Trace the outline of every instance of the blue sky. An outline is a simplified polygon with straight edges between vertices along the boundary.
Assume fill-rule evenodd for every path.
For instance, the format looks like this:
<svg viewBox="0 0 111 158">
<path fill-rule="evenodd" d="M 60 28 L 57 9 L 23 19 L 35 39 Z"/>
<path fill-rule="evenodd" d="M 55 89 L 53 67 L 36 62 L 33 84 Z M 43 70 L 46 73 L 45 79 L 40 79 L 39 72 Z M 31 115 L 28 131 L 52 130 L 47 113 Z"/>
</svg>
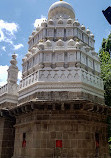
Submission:
<svg viewBox="0 0 111 158">
<path fill-rule="evenodd" d="M 17 59 L 20 72 L 22 70 L 21 63 L 22 65 L 22 59 L 27 52 L 28 47 L 28 43 L 27 45 L 29 35 L 31 34 L 34 28 L 34 23 L 36 19 L 40 19 L 44 15 L 47 19 L 48 11 L 49 7 L 55 2 L 57 1 L 54 0 L 0 0 L 0 85 L 3 85 L 6 81 L 6 71 L 8 67 L 10 64 L 11 55 L 14 51 L 18 55 Z M 79 24 L 84 24 L 87 29 L 87 26 L 94 35 L 95 35 L 95 48 L 96 52 L 98 52 L 101 45 L 102 39 L 107 37 L 110 32 L 111 28 L 111 27 L 108 23 L 104 17 L 101 10 L 105 10 L 111 4 L 110 0 L 66 0 L 66 2 L 70 3 L 74 9 L 75 10 L 76 18 L 81 23 Z M 20 77 L 20 73 L 19 74 L 19 79 Z"/>
</svg>

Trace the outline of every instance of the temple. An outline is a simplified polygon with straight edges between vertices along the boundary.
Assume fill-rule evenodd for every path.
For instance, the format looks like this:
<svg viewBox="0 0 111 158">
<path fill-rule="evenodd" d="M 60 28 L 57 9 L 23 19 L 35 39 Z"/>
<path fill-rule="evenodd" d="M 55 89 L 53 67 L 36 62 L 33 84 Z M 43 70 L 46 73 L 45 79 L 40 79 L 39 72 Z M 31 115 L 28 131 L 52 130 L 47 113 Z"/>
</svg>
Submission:
<svg viewBox="0 0 111 158">
<path fill-rule="evenodd" d="M 94 36 L 89 29 L 82 25 L 76 20 L 75 13 L 71 5 L 63 1 L 58 1 L 51 5 L 48 12 L 48 19 L 43 21 L 32 33 L 29 37 L 28 44 L 29 45 L 28 52 L 22 60 L 22 79 L 19 84 L 17 84 L 18 70 L 16 56 L 15 54 L 12 55 L 11 64 L 8 70 L 7 84 L 1 87 L 0 88 L 0 126 L 1 130 L 0 137 L 0 158 L 96 158 L 110 158 L 108 148 L 108 143 L 107 128 L 108 130 L 107 118 L 111 113 L 111 109 L 106 106 L 104 102 L 104 89 L 103 82 L 100 76 L 100 64 L 98 56 L 94 48 L 94 42 L 95 44 Z"/>
</svg>

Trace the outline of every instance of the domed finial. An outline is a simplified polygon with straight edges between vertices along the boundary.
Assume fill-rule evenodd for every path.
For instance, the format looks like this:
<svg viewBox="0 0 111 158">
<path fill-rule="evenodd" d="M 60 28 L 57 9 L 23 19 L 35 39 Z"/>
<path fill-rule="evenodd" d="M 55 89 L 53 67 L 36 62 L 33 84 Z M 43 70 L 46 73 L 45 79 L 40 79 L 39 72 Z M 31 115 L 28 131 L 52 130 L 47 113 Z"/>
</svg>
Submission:
<svg viewBox="0 0 111 158">
<path fill-rule="evenodd" d="M 13 55 L 12 53 L 12 58 L 10 62 L 12 66 L 13 65 L 16 65 L 17 63 L 16 57 L 17 57 L 15 53 L 15 51 Z"/>
<path fill-rule="evenodd" d="M 69 15 L 71 18 L 71 19 L 75 19 L 75 14 L 73 9 L 71 5 L 63 0 L 60 0 L 52 4 L 50 8 L 49 7 L 48 18 L 49 21 L 50 17 L 53 19 L 58 19 L 60 16 L 61 15 L 64 17 L 62 18 L 68 19 Z"/>
</svg>

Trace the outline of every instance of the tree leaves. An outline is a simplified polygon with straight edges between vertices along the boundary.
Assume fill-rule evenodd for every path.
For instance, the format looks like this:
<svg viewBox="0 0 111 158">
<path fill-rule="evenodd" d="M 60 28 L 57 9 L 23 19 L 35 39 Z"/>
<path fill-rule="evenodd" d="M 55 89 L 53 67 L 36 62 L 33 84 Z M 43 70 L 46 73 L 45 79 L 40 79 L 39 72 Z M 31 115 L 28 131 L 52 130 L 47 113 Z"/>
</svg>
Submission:
<svg viewBox="0 0 111 158">
<path fill-rule="evenodd" d="M 110 59 L 111 53 L 111 34 L 110 34 L 107 39 L 103 39 L 102 44 L 102 46 L 99 52 L 99 56 L 101 65 L 101 76 L 104 82 L 105 96 L 105 101 L 106 105 L 111 106 L 111 57 Z"/>
</svg>

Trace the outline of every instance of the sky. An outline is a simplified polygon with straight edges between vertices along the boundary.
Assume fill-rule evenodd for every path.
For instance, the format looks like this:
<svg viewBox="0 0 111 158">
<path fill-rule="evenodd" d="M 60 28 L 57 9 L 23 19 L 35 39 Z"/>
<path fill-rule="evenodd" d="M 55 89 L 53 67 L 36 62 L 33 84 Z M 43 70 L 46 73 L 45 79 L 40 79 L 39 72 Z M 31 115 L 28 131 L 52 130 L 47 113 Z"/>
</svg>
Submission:
<svg viewBox="0 0 111 158">
<path fill-rule="evenodd" d="M 57 0 L 0 0 L 0 86 L 4 85 L 6 83 L 7 77 L 7 70 L 10 64 L 11 56 L 14 52 L 17 54 L 17 58 L 19 71 L 19 80 L 21 79 L 22 65 L 21 67 L 22 62 L 22 58 L 24 57 L 28 50 L 28 38 L 31 34 L 36 24 L 41 21 L 42 18 L 47 18 L 49 7 Z M 86 28 L 89 28 L 91 32 L 95 35 L 95 48 L 96 52 L 98 52 L 101 46 L 102 39 L 107 37 L 111 31 L 111 27 L 108 23 L 104 17 L 102 13 L 102 10 L 104 10 L 109 6 L 111 5 L 111 1 L 109 0 L 66 0 L 66 2 L 70 3 L 72 6 L 75 12 L 76 18 L 81 23 L 79 24 L 84 24 Z"/>
</svg>

